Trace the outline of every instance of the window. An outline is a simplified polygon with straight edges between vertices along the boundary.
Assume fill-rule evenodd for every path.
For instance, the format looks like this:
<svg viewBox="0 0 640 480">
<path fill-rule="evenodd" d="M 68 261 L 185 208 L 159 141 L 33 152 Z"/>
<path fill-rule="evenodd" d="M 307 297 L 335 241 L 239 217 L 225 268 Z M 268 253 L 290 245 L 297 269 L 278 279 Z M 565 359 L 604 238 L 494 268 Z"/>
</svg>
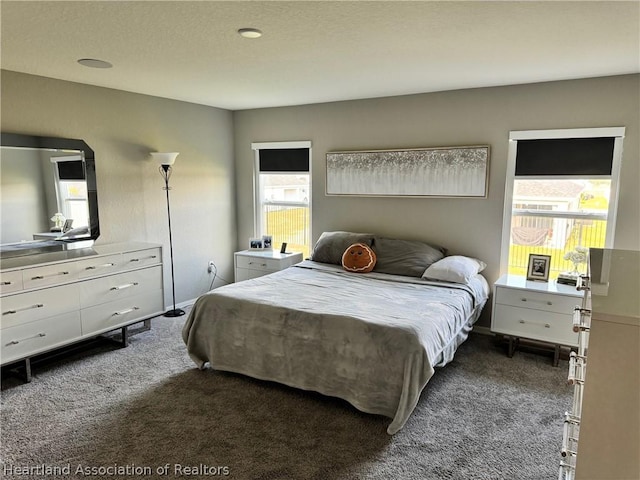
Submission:
<svg viewBox="0 0 640 480">
<path fill-rule="evenodd" d="M 253 143 L 252 148 L 255 152 L 255 178 L 254 187 L 255 221 L 254 232 L 256 236 L 272 235 L 273 248 L 279 248 L 284 241 L 288 244 L 287 251 L 302 252 L 305 257 L 310 254 L 311 230 L 311 142 L 285 142 Z"/>
<path fill-rule="evenodd" d="M 53 157 L 50 159 L 55 165 L 54 171 L 58 212 L 62 213 L 65 218 L 73 220 L 73 228 L 89 226 L 88 195 L 84 163 L 81 157 L 77 156 L 69 156 L 67 157 Z"/>
<path fill-rule="evenodd" d="M 577 247 L 611 248 L 613 240 L 618 193 L 618 180 L 624 134 L 624 128 L 608 128 L 511 132 L 508 159 L 502 246 L 501 272 L 526 276 L 529 254 L 552 255 L 550 279 L 557 278 L 559 273 L 574 270 L 575 265 L 564 256 Z M 586 267 L 582 264 L 580 271 L 584 274 Z"/>
</svg>

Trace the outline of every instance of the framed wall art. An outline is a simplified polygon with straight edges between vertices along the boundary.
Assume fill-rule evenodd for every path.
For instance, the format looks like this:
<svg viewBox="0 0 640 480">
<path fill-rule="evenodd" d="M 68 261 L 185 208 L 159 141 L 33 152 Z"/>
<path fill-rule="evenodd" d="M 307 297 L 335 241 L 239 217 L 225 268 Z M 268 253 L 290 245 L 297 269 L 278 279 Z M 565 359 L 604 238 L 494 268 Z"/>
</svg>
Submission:
<svg viewBox="0 0 640 480">
<path fill-rule="evenodd" d="M 326 156 L 326 195 L 420 197 L 469 197 L 486 198 L 490 150 L 489 145 L 481 146 L 448 147 L 387 150 L 328 152 Z"/>
</svg>

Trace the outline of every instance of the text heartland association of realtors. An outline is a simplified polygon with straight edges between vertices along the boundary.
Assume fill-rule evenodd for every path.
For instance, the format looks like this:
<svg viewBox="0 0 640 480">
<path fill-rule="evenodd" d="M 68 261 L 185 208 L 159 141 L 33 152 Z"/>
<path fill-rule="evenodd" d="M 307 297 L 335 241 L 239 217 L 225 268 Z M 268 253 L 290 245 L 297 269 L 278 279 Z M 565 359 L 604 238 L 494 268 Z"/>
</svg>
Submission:
<svg viewBox="0 0 640 480">
<path fill-rule="evenodd" d="M 202 464 L 193 465 L 172 464 L 168 463 L 154 467 L 131 464 L 123 465 L 115 464 L 111 465 L 91 466 L 79 464 L 74 467 L 70 464 L 62 465 L 49 465 L 45 464 L 22 466 L 18 465 L 6 464 L 2 467 L 3 476 L 8 475 L 15 476 L 28 475 L 45 476 L 68 475 L 73 474 L 79 476 L 115 476 L 124 477 L 129 476 L 137 478 L 154 475 L 167 476 L 171 475 L 178 476 L 230 476 L 230 470 L 229 466 L 215 466 Z"/>
</svg>

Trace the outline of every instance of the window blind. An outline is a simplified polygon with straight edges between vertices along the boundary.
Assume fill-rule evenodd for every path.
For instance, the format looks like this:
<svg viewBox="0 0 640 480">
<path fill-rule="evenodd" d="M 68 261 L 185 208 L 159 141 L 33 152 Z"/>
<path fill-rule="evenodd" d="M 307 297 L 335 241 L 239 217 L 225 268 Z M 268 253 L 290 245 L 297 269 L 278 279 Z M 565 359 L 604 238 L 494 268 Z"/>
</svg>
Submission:
<svg viewBox="0 0 640 480">
<path fill-rule="evenodd" d="M 517 145 L 515 176 L 610 176 L 612 171 L 614 137 L 593 137 L 591 138 L 570 138 L 552 139 L 518 140 Z"/>
<path fill-rule="evenodd" d="M 82 160 L 76 161 L 62 161 L 56 162 L 57 167 L 60 180 L 85 180 L 85 175 L 84 166 Z"/>
<path fill-rule="evenodd" d="M 280 172 L 309 172 L 309 148 L 292 148 L 290 149 L 259 149 L 259 170 L 261 173 Z"/>
</svg>

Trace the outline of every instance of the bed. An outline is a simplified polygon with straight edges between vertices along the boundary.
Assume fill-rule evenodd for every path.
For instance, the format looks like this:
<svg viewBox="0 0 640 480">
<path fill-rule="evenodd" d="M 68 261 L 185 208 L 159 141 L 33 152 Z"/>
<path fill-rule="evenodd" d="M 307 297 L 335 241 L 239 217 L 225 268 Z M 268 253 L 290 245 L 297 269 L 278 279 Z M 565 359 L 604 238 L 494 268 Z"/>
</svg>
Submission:
<svg viewBox="0 0 640 480">
<path fill-rule="evenodd" d="M 386 431 L 392 435 L 401 429 L 414 409 L 425 386 L 434 373 L 434 369 L 451 361 L 457 348 L 467 337 L 487 300 L 489 287 L 481 273 L 483 263 L 467 257 L 447 257 L 430 252 L 413 271 L 397 267 L 406 250 L 384 249 L 405 241 L 364 236 L 373 247 L 378 246 L 380 269 L 364 274 L 346 271 L 335 263 L 335 255 L 348 242 L 363 235 L 346 232 L 328 232 L 345 234 L 328 249 L 321 249 L 317 243 L 311 259 L 279 272 L 218 288 L 198 298 L 185 323 L 183 335 L 189 355 L 200 369 L 207 367 L 234 372 L 344 399 L 363 412 L 387 416 L 392 419 Z M 444 276 L 437 273 L 426 276 L 428 270 L 455 258 L 473 266 L 460 276 L 460 268 L 446 267 Z M 415 267 L 415 256 L 412 251 L 409 265 Z"/>
</svg>

